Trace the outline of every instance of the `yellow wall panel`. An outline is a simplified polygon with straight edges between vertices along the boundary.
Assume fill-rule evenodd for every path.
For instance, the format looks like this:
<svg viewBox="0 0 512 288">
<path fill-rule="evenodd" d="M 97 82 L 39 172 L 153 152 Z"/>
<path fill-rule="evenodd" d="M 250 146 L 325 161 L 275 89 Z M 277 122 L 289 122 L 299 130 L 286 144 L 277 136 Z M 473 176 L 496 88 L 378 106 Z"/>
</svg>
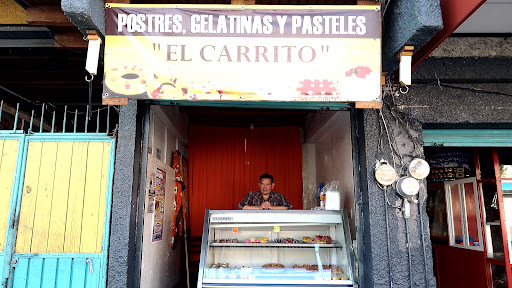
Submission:
<svg viewBox="0 0 512 288">
<path fill-rule="evenodd" d="M 57 151 L 57 142 L 43 142 L 37 194 L 32 238 L 31 253 L 46 253 L 48 244 L 48 235 L 50 220 L 50 216 L 54 187 L 55 172 Z"/>
<path fill-rule="evenodd" d="M 26 13 L 24 9 L 18 4 L 13 0 L 0 0 L 0 24 L 27 24 L 26 19 Z"/>
<path fill-rule="evenodd" d="M 107 142 L 29 142 L 26 162 L 16 249 L 16 253 L 100 253 L 102 249 L 102 243 L 105 221 L 106 202 L 111 144 Z M 9 161 L 12 165 L 12 173 L 16 162 L 16 150 Z M 5 169 L 2 163 L 6 156 L 3 152 L 0 156 L 0 169 Z M 1 181 L 0 186 L 0 193 L 4 188 L 6 181 Z M 8 173 L 0 173 L 1 180 L 8 177 Z M 12 174 L 10 177 L 9 194 L 12 189 Z M 0 145 L 0 151 L 4 151 L 4 141 Z M 17 142 L 10 145 L 17 149 Z M 8 211 L 8 206 L 0 212 Z M 8 199 L 0 204 L 8 203 Z"/>
<path fill-rule="evenodd" d="M 18 150 L 18 140 L 0 140 L 0 252 L 4 252 L 5 242 L 4 244 L 7 228 L 7 224 L 11 194 Z"/>
<path fill-rule="evenodd" d="M 102 240 L 104 228 L 105 220 L 106 198 L 106 194 L 108 182 L 109 165 L 111 144 L 108 142 L 104 142 L 103 145 L 102 171 L 101 174 L 101 190 L 99 207 L 98 222 L 98 234 L 96 247 L 98 253 L 102 251 Z"/>
<path fill-rule="evenodd" d="M 98 233 L 98 224 L 99 206 L 101 190 L 101 179 L 103 150 L 103 144 L 99 142 L 94 143 L 89 143 L 87 165 L 86 180 L 84 200 L 84 208 L 81 239 L 81 244 L 80 253 L 88 253 L 99 252 L 96 248 Z"/>
<path fill-rule="evenodd" d="M 53 198 L 52 200 L 51 209 L 50 223 L 48 235 L 48 253 L 60 253 L 64 251 L 64 240 L 66 227 L 66 223 L 68 200 L 68 196 L 70 184 L 70 179 L 73 150 L 73 142 L 58 142 L 57 155 L 55 174 Z"/>
<path fill-rule="evenodd" d="M 73 145 L 73 153 L 72 158 L 68 204 L 68 209 L 66 219 L 66 226 L 64 248 L 64 252 L 76 253 L 80 253 L 80 247 L 82 224 L 82 217 L 84 196 L 86 169 L 87 162 L 88 142 L 75 142 Z"/>
<path fill-rule="evenodd" d="M 42 148 L 42 142 L 29 142 L 28 148 L 24 181 L 21 203 L 16 245 L 16 252 L 21 253 L 29 253 L 31 249 L 32 234 L 35 208 L 37 196 L 38 183 Z"/>
</svg>

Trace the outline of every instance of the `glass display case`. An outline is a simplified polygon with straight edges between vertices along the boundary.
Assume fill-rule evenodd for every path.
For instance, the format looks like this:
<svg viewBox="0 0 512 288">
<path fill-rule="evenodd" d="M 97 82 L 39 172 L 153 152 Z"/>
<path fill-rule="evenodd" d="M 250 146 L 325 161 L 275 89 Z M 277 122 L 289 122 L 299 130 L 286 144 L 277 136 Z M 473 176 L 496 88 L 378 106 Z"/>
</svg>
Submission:
<svg viewBox="0 0 512 288">
<path fill-rule="evenodd" d="M 347 219 L 346 211 L 306 210 L 268 210 L 264 211 L 230 210 L 206 210 L 202 242 L 198 282 L 198 287 L 257 287 L 261 286 L 312 287 L 357 287 L 354 275 L 354 259 Z"/>
</svg>

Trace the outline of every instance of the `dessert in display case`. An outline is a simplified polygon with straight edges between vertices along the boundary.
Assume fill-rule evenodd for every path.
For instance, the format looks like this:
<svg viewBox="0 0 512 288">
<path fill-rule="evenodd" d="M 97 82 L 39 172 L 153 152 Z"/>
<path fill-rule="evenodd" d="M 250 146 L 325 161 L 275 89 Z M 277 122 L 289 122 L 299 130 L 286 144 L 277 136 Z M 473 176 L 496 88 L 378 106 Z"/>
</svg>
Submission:
<svg viewBox="0 0 512 288">
<path fill-rule="evenodd" d="M 206 210 L 198 280 L 198 287 L 240 287 L 249 286 L 253 287 L 264 286 L 309 287 L 356 287 L 354 272 L 354 263 L 346 212 L 341 210 L 214 210 Z"/>
</svg>

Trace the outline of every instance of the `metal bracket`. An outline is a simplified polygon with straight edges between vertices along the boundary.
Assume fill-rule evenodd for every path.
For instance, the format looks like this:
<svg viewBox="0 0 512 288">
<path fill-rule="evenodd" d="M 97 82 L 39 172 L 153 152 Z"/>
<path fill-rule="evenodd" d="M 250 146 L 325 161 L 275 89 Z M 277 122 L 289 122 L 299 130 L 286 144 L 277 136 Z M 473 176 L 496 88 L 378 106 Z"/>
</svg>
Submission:
<svg viewBox="0 0 512 288">
<path fill-rule="evenodd" d="M 414 46 L 404 46 L 400 52 L 399 55 L 400 62 L 399 71 L 399 82 L 403 85 L 411 85 L 411 81 L 412 67 L 411 68 L 412 59 L 414 48 Z"/>
</svg>

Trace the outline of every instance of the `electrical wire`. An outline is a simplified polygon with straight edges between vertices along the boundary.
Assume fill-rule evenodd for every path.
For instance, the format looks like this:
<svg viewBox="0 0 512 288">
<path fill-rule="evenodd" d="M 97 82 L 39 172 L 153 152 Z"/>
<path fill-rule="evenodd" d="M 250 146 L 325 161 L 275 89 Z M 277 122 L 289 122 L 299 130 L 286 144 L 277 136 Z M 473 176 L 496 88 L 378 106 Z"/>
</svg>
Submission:
<svg viewBox="0 0 512 288">
<path fill-rule="evenodd" d="M 401 206 L 397 206 L 390 203 L 389 201 L 389 197 L 386 197 L 386 201 L 388 205 L 396 209 L 397 209 L 401 210 Z M 387 192 L 387 191 L 384 192 L 387 194 Z M 385 195 L 387 196 L 388 196 L 388 195 Z"/>
<path fill-rule="evenodd" d="M 379 113 L 382 119 L 383 124 L 386 132 L 386 134 L 391 152 L 392 153 L 393 163 L 393 167 L 396 171 L 396 165 L 395 154 L 399 155 L 400 154 L 396 151 L 391 142 L 389 133 L 384 117 L 382 113 L 382 109 L 379 109 Z"/>
<path fill-rule="evenodd" d="M 408 253 L 409 271 L 410 288 L 413 288 L 412 269 L 412 264 L 410 248 L 409 234 L 408 223 L 407 219 L 409 218 L 404 217 L 406 229 L 406 237 Z"/>
<path fill-rule="evenodd" d="M 0 84 L 0 89 L 1 89 L 16 97 L 21 99 L 29 103 L 34 104 L 34 102 L 16 93 L 1 85 Z"/>
<path fill-rule="evenodd" d="M 491 90 L 473 87 L 468 87 L 460 85 L 443 83 L 439 81 L 439 78 L 437 82 L 425 83 L 420 83 L 422 84 L 417 83 L 410 86 L 415 87 L 433 86 L 432 85 L 438 86 L 441 88 L 442 86 L 450 88 L 458 89 L 463 90 L 470 91 L 478 93 L 495 94 L 497 94 L 505 96 L 512 96 L 512 93 L 496 90 Z M 486 83 L 481 83 L 484 84 Z"/>
<path fill-rule="evenodd" d="M 424 266 L 425 273 L 424 274 L 425 281 L 426 287 L 429 287 L 429 283 L 427 273 L 427 266 L 426 251 L 425 246 L 424 235 L 423 218 L 421 212 L 421 208 L 423 205 L 423 204 L 420 196 L 418 192 L 418 216 L 420 217 L 421 233 L 421 237 L 423 250 Z M 421 188 L 420 191 L 421 193 Z"/>
<path fill-rule="evenodd" d="M 65 49 L 73 52 L 79 54 L 83 55 L 87 53 L 84 51 L 76 50 L 68 47 L 64 45 L 56 39 L 54 34 L 52 32 L 53 40 L 62 47 L 59 48 L 63 48 Z"/>
<path fill-rule="evenodd" d="M 86 112 L 67 111 L 66 111 L 63 109 L 59 108 L 51 103 L 47 102 L 49 103 L 44 103 L 45 105 L 46 106 L 50 106 L 54 108 L 54 109 L 62 112 L 66 112 L 68 114 L 75 114 L 82 115 L 88 113 Z M 97 113 L 103 110 L 108 109 L 108 105 L 107 107 L 98 108 L 98 109 L 92 111 L 92 113 Z M 51 110 L 46 107 L 45 107 L 45 110 L 51 113 L 55 112 Z M 115 106 L 110 106 L 113 108 L 118 112 L 119 112 L 116 108 Z M 43 104 L 42 102 L 41 104 Z"/>
<path fill-rule="evenodd" d="M 387 239 L 388 260 L 389 267 L 388 272 L 389 270 L 390 283 L 390 287 L 392 288 L 393 286 L 393 277 L 392 273 L 391 256 L 391 251 L 390 234 L 389 230 L 390 230 L 389 226 L 388 213 L 388 208 L 386 204 L 387 202 L 388 204 L 387 190 L 388 186 L 385 186 L 384 189 L 385 200 L 386 202 L 384 206 L 385 206 L 385 211 Z"/>
</svg>

